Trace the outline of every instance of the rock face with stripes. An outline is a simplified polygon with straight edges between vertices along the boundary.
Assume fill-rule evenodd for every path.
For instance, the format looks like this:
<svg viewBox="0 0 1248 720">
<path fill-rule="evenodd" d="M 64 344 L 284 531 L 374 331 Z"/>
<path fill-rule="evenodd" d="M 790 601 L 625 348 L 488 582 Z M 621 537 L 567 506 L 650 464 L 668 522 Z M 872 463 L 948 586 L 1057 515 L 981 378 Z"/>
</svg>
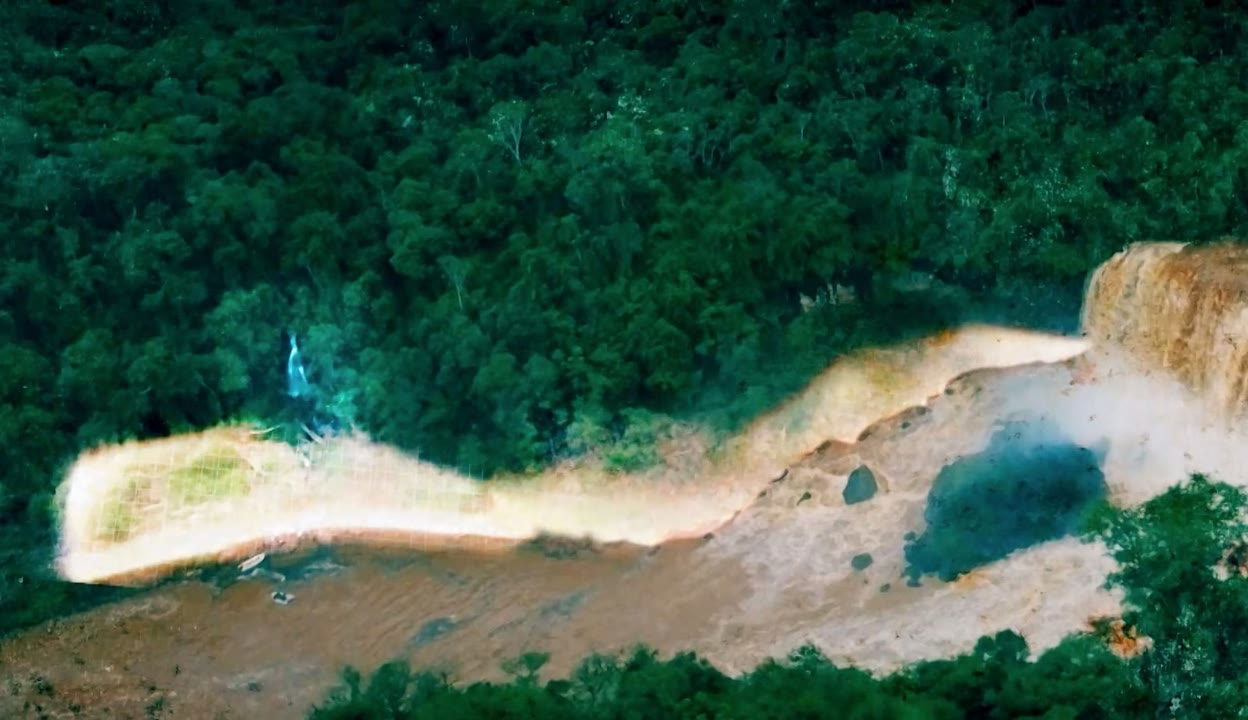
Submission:
<svg viewBox="0 0 1248 720">
<path fill-rule="evenodd" d="M 1242 426 L 1248 407 L 1248 245 L 1230 241 L 1198 246 L 1179 243 L 1134 243 L 1105 262 L 1090 276 L 1081 320 L 1085 334 L 1099 349 L 1120 352 L 1139 370 L 1168 373 L 1207 400 L 1228 421 Z"/>
</svg>

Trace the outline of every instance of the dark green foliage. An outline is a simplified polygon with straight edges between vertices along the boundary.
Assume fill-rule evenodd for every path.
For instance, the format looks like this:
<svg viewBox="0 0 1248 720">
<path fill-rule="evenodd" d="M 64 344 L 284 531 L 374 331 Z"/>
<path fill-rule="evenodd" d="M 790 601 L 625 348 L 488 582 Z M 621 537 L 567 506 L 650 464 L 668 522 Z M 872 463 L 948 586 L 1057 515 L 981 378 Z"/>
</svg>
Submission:
<svg viewBox="0 0 1248 720">
<path fill-rule="evenodd" d="M 871 554 L 867 553 L 863 553 L 854 556 L 851 560 L 851 565 L 854 570 L 861 571 L 869 567 L 873 562 L 873 558 Z"/>
<path fill-rule="evenodd" d="M 811 648 L 800 650 L 787 663 L 768 663 L 740 681 L 729 678 L 692 654 L 681 654 L 662 662 L 651 649 L 639 648 L 630 657 L 620 658 L 598 655 L 589 658 L 567 679 L 544 683 L 519 680 L 503 687 L 481 683 L 456 688 L 438 676 L 409 674 L 403 665 L 382 666 L 363 690 L 357 672 L 347 670 L 346 685 L 326 706 L 312 711 L 313 720 L 381 718 L 408 719 L 423 718 L 626 718 L 639 720 L 677 718 L 798 718 L 821 717 L 828 707 L 851 708 L 849 717 L 934 717 L 930 703 L 885 697 L 870 677 L 860 671 L 838 669 Z"/>
<path fill-rule="evenodd" d="M 972 653 L 950 660 L 925 663 L 881 680 L 857 669 L 837 667 L 811 646 L 800 648 L 782 662 L 769 661 L 739 678 L 728 677 L 692 654 L 683 653 L 663 661 L 645 647 L 622 659 L 598 654 L 587 659 L 567 678 L 542 683 L 533 676 L 521 676 L 508 685 L 476 684 L 458 687 L 439 674 L 412 673 L 398 662 L 379 668 L 365 689 L 357 671 L 346 670 L 344 687 L 308 716 L 314 720 L 464 718 L 690 719 L 801 720 L 819 718 L 953 720 L 960 718 L 1008 719 L 1025 717 L 1106 719 L 1146 717 L 1152 699 L 1134 676 L 1134 670 L 1092 637 L 1074 637 L 1030 663 L 1026 643 L 1017 635 L 1007 632 L 981 640 Z"/>
<path fill-rule="evenodd" d="M 1083 718 L 1089 720 L 1116 718 L 1147 718 L 1153 714 L 1153 698 L 1139 679 L 1134 667 L 1111 653 L 1102 642 L 1090 636 L 1073 636 L 1031 662 L 1025 640 L 1013 632 L 1005 631 L 993 637 L 981 638 L 972 652 L 956 659 L 921 663 L 884 681 L 885 686 L 893 693 L 913 693 L 948 702 L 958 709 L 957 717 L 1003 720 L 1010 718 Z"/>
<path fill-rule="evenodd" d="M 1091 505 L 1105 496 L 1107 489 L 1097 453 L 1065 441 L 1047 421 L 1011 423 L 994 434 L 986 451 L 961 458 L 942 469 L 933 483 L 925 511 L 926 531 L 906 546 L 907 572 L 912 578 L 932 573 L 946 580 L 1031 545 L 1075 532 Z"/>
<path fill-rule="evenodd" d="M 874 497 L 878 489 L 878 485 L 873 472 L 867 466 L 862 465 L 852 471 L 849 476 L 845 487 L 842 493 L 844 502 L 850 505 L 867 501 Z"/>
<path fill-rule="evenodd" d="M 1156 695 L 1161 717 L 1229 718 L 1242 716 L 1244 679 L 1248 672 L 1248 644 L 1244 630 L 1248 625 L 1248 579 L 1239 570 L 1246 565 L 1248 495 L 1242 490 L 1198 475 L 1141 506 L 1120 512 L 1106 507 L 1091 522 L 1091 529 L 1106 542 L 1122 567 L 1111 580 L 1126 590 L 1126 599 L 1135 608 L 1124 617 L 1155 644 L 1139 661 L 1140 675 Z"/>
</svg>

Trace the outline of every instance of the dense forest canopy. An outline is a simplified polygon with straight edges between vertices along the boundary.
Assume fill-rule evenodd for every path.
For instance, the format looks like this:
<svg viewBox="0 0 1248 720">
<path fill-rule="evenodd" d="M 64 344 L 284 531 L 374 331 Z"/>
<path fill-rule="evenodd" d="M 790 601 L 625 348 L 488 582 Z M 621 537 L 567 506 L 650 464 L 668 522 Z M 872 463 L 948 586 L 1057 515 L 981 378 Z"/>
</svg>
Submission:
<svg viewBox="0 0 1248 720">
<path fill-rule="evenodd" d="M 529 468 L 614 440 L 645 445 L 669 415 L 732 424 L 779 398 L 847 347 L 973 316 L 1069 327 L 1085 272 L 1128 240 L 1211 239 L 1244 228 L 1248 140 L 1244 17 L 1232 3 L 966 2 L 394 2 L 13 2 L 0 9 L 0 400 L 1 628 L 31 620 L 31 591 L 52 608 L 70 589 L 36 582 L 52 542 L 53 487 L 77 450 L 108 439 L 160 435 L 240 417 L 286 419 L 308 411 L 478 475 Z M 314 390 L 308 409 L 283 394 L 289 335 L 297 334 Z"/>
</svg>

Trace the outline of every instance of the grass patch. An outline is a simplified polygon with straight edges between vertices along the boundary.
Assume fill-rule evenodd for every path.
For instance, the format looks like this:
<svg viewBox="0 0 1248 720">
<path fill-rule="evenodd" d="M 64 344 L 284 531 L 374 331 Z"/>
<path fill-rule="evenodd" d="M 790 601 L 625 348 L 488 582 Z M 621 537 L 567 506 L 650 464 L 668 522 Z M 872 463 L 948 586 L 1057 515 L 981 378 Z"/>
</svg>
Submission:
<svg viewBox="0 0 1248 720">
<path fill-rule="evenodd" d="M 94 534 L 97 539 L 109 542 L 120 542 L 129 539 L 137 529 L 140 523 L 140 516 L 135 507 L 144 500 L 143 490 L 145 486 L 138 478 L 128 476 L 124 482 L 110 489 L 100 507 L 98 523 Z"/>
<path fill-rule="evenodd" d="M 177 507 L 199 504 L 221 499 L 246 495 L 251 489 L 250 476 L 251 466 L 234 451 L 218 448 L 208 451 L 197 457 L 188 465 L 170 472 L 167 480 L 170 500 Z"/>
</svg>

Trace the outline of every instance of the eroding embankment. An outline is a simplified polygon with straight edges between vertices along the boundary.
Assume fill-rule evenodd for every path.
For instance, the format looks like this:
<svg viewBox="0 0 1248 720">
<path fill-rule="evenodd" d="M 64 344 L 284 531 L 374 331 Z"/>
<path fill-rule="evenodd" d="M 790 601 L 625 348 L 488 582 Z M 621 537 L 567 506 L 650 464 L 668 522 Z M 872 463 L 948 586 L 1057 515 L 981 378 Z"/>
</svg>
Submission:
<svg viewBox="0 0 1248 720">
<path fill-rule="evenodd" d="M 1224 419 L 1236 424 L 1242 422 L 1248 396 L 1248 248 L 1236 242 L 1226 241 L 1217 244 L 1198 246 L 1179 243 L 1136 243 L 1115 255 L 1092 274 L 1088 284 L 1083 311 L 1083 330 L 1099 347 L 1118 349 L 1139 370 L 1168 373 L 1209 402 Z"/>
<path fill-rule="evenodd" d="M 861 351 L 842 357 L 799 394 L 750 425 L 742 434 L 713 445 L 702 433 L 689 432 L 690 441 L 669 450 L 665 467 L 634 476 L 609 475 L 592 458 L 556 467 L 539 477 L 481 483 L 359 437 L 338 438 L 302 451 L 237 428 L 91 451 L 71 469 L 63 489 L 63 527 L 59 568 L 65 578 L 80 582 L 142 582 L 191 563 L 229 561 L 307 541 L 370 540 L 482 548 L 520 542 L 544 534 L 653 546 L 669 540 L 699 536 L 722 526 L 748 505 L 766 483 L 829 441 L 852 445 L 872 423 L 921 405 L 943 392 L 950 381 L 973 370 L 1063 361 L 1087 350 L 1084 340 L 1003 328 L 970 326 L 897 347 Z"/>
</svg>

